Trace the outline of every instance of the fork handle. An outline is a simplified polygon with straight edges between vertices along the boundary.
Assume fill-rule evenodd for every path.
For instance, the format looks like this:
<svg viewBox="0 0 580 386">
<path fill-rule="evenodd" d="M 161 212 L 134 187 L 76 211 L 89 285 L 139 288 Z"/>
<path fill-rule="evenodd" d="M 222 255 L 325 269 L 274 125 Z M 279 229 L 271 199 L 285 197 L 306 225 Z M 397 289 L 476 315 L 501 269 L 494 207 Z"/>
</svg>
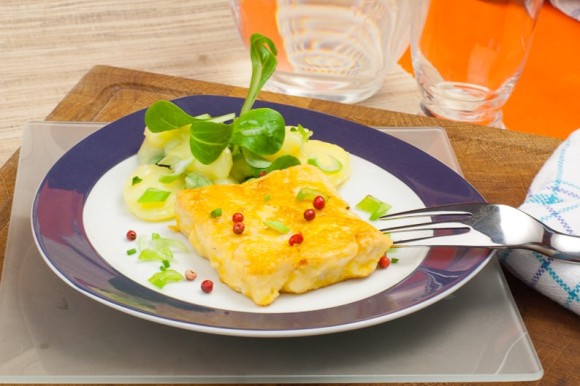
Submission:
<svg viewBox="0 0 580 386">
<path fill-rule="evenodd" d="M 544 233 L 544 245 L 535 245 L 529 248 L 553 258 L 570 262 L 580 263 L 580 237 L 561 233 L 548 228 Z"/>
</svg>

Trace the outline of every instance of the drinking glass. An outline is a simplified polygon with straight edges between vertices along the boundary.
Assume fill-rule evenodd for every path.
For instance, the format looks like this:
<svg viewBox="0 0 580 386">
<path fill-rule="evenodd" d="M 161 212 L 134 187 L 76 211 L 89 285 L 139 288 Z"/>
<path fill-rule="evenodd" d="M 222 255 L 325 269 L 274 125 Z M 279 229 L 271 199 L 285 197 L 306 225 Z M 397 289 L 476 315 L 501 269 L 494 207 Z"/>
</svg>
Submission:
<svg viewBox="0 0 580 386">
<path fill-rule="evenodd" d="M 231 0 L 232 11 L 240 34 L 246 46 L 252 33 L 261 33 L 274 41 L 278 50 L 278 68 L 266 85 L 267 89 L 288 94 L 352 103 L 367 99 L 378 91 L 390 66 L 396 63 L 408 45 L 409 39 L 410 5 L 409 0 Z"/>
<path fill-rule="evenodd" d="M 520 76 L 529 52 L 538 15 L 542 4 L 542 0 L 413 0 L 412 5 L 411 50 L 414 73 L 422 95 L 421 113 L 429 116 L 503 128 L 502 107 L 510 96 Z"/>
</svg>

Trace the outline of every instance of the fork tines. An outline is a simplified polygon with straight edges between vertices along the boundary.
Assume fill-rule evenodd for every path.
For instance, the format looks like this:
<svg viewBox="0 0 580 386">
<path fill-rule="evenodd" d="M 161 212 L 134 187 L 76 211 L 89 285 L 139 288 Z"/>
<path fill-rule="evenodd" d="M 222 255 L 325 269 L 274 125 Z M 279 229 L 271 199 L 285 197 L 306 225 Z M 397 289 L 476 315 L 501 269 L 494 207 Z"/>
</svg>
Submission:
<svg viewBox="0 0 580 386">
<path fill-rule="evenodd" d="M 448 230 L 460 234 L 469 232 L 472 228 L 461 220 L 469 219 L 472 215 L 470 212 L 462 210 L 424 208 L 422 209 L 413 210 L 386 215 L 381 217 L 381 220 L 386 220 L 391 221 L 420 219 L 426 217 L 431 217 L 430 221 L 416 222 L 390 226 L 380 229 L 383 233 L 409 232 L 418 231 L 441 231 Z M 395 241 L 396 246 L 397 245 L 430 239 L 440 236 L 432 234 L 426 235 L 415 235 L 411 238 Z"/>
</svg>

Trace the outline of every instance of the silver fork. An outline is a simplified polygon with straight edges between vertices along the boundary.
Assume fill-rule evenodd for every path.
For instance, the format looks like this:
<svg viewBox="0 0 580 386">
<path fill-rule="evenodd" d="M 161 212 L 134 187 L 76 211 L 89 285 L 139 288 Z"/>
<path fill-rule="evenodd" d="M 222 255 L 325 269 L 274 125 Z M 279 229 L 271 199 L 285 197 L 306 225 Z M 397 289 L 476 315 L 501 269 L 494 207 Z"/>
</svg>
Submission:
<svg viewBox="0 0 580 386">
<path fill-rule="evenodd" d="M 506 205 L 478 203 L 464 203 L 414 210 L 391 214 L 381 217 L 382 220 L 392 221 L 398 219 L 405 219 L 423 217 L 432 217 L 431 221 L 387 227 L 380 230 L 389 234 L 402 232 L 433 231 L 426 235 L 424 233 L 412 235 L 408 238 L 394 241 L 394 245 L 399 247 L 410 246 L 449 246 L 482 247 L 496 249 L 514 248 L 532 250 L 553 258 L 576 263 L 580 263 L 580 237 L 565 234 L 555 231 L 533 217 L 515 208 Z"/>
</svg>

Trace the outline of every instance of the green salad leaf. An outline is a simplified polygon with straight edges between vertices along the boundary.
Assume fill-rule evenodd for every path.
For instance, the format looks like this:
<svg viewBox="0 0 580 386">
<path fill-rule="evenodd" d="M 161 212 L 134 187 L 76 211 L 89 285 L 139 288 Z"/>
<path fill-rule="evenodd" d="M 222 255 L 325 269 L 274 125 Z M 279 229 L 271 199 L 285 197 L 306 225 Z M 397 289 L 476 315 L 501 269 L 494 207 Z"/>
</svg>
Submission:
<svg viewBox="0 0 580 386">
<path fill-rule="evenodd" d="M 241 114 L 249 111 L 252 107 L 262 87 L 274 72 L 277 66 L 277 50 L 273 42 L 267 37 L 257 33 L 253 33 L 250 38 L 250 54 L 252 66 L 252 74 L 247 96 L 241 110 Z"/>
<path fill-rule="evenodd" d="M 233 126 L 229 124 L 204 121 L 200 121 L 192 123 L 190 131 L 190 148 L 193 155 L 203 164 L 209 164 L 215 161 L 229 144 L 233 131 Z"/>
<path fill-rule="evenodd" d="M 299 159 L 294 156 L 290 155 L 282 155 L 274 160 L 266 169 L 267 173 L 276 170 L 282 170 L 288 168 L 292 166 L 300 165 L 301 163 Z"/>
<path fill-rule="evenodd" d="M 285 136 L 285 123 L 284 119 L 280 113 L 272 109 L 266 108 L 260 108 L 243 113 L 240 117 L 234 120 L 234 131 L 230 142 L 245 148 L 258 155 L 268 155 L 276 153 L 282 147 Z"/>
<path fill-rule="evenodd" d="M 145 124 L 151 132 L 156 133 L 183 128 L 189 125 L 190 131 L 190 147 L 192 155 L 203 164 L 208 165 L 216 160 L 227 146 L 238 146 L 246 149 L 257 156 L 274 154 L 281 149 L 285 136 L 285 122 L 281 114 L 274 110 L 266 108 L 252 110 L 253 105 L 262 87 L 274 72 L 277 65 L 277 51 L 273 42 L 268 38 L 260 34 L 252 34 L 250 44 L 250 53 L 252 64 L 252 75 L 247 96 L 241 109 L 239 118 L 235 118 L 231 115 L 215 118 L 208 115 L 192 116 L 170 101 L 161 100 L 156 102 L 148 108 L 145 114 Z"/>
<path fill-rule="evenodd" d="M 161 100 L 152 104 L 145 112 L 145 124 L 151 132 L 158 133 L 166 131 L 178 129 L 190 124 L 197 119 L 188 114 L 178 106 L 171 102 L 163 100 Z"/>
</svg>

